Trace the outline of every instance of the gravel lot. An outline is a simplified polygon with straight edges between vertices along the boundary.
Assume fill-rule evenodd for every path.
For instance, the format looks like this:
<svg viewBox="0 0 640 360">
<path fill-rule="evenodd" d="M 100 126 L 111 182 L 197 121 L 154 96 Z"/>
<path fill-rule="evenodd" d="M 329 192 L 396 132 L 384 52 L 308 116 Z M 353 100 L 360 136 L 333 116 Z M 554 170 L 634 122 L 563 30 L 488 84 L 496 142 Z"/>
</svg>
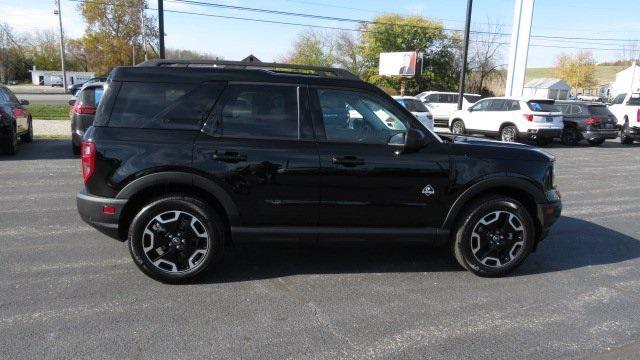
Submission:
<svg viewBox="0 0 640 360">
<path fill-rule="evenodd" d="M 600 148 L 555 146 L 548 150 L 557 156 L 559 181 L 566 209 L 550 235 L 514 276 L 500 279 L 481 279 L 461 270 L 444 250 L 417 245 L 349 245 L 321 246 L 261 245 L 230 248 L 224 261 L 201 283 L 185 286 L 167 286 L 146 278 L 132 263 L 125 245 L 109 239 L 85 225 L 76 214 L 74 195 L 82 186 L 79 160 L 71 156 L 67 140 L 38 140 L 20 147 L 18 157 L 0 156 L 0 340 L 0 357 L 11 359 L 52 358 L 129 358 L 133 359 L 178 358 L 432 358 L 506 359 L 591 358 L 638 358 L 640 354 L 640 172 L 640 146 L 624 147 L 609 141 Z"/>
</svg>

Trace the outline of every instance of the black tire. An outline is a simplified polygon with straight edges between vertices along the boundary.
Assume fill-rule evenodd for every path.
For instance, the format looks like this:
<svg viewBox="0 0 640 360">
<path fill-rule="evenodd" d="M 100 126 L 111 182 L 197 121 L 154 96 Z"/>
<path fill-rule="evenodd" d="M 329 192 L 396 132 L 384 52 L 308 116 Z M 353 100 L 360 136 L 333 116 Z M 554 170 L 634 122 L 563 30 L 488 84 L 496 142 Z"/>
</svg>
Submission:
<svg viewBox="0 0 640 360">
<path fill-rule="evenodd" d="M 605 140 L 603 137 L 602 139 L 592 140 L 588 140 L 589 144 L 593 146 L 598 146 L 602 145 L 605 141 Z"/>
<path fill-rule="evenodd" d="M 154 279 L 167 283 L 182 283 L 191 281 L 204 272 L 221 258 L 224 248 L 226 234 L 223 221 L 216 211 L 204 202 L 194 197 L 178 194 L 173 194 L 158 198 L 142 208 L 134 218 L 129 228 L 128 236 L 130 253 L 135 263 L 145 274 Z M 175 219 L 158 218 L 167 214 L 174 215 Z M 162 246 L 156 246 L 157 239 L 161 239 Z M 194 222 L 188 219 L 197 219 L 195 228 Z M 146 234 L 147 229 L 153 236 Z M 156 261 L 150 260 L 153 255 Z M 205 253 L 195 254 L 200 251 Z M 195 234 L 201 232 L 200 236 Z"/>
<path fill-rule="evenodd" d="M 452 134 L 458 134 L 462 135 L 466 134 L 466 128 L 464 122 L 461 120 L 454 120 L 451 126 L 451 130 L 450 128 Z"/>
<path fill-rule="evenodd" d="M 580 140 L 580 136 L 576 128 L 572 126 L 568 127 L 565 127 L 562 133 L 561 140 L 562 143 L 567 146 L 575 146 Z"/>
<path fill-rule="evenodd" d="M 518 130 L 515 126 L 511 125 L 507 125 L 509 126 L 504 126 L 500 131 L 500 140 L 504 142 L 516 142 L 518 138 L 519 134 L 518 135 Z"/>
<path fill-rule="evenodd" d="M 454 256 L 461 266 L 478 276 L 489 277 L 497 277 L 506 275 L 519 266 L 531 252 L 534 246 L 535 238 L 535 227 L 532 217 L 523 205 L 515 199 L 498 195 L 494 195 L 481 198 L 471 204 L 462 216 L 455 229 L 452 245 Z M 496 229 L 491 229 L 492 223 L 500 221 L 506 216 L 509 228 L 500 227 Z M 501 248 L 492 248 L 494 240 L 500 243 Z M 478 254 L 482 251 L 486 256 L 480 259 Z M 487 255 L 494 253 L 501 260 Z M 512 224 L 516 224 L 520 231 L 516 231 Z M 497 219 L 493 221 L 485 220 L 493 217 Z M 481 220 L 487 222 L 486 226 L 482 224 Z M 483 234 L 486 238 L 481 238 L 479 234 Z M 510 229 L 513 233 L 509 234 Z"/>
<path fill-rule="evenodd" d="M 628 145 L 632 144 L 634 140 L 633 139 L 633 138 L 627 135 L 625 129 L 622 129 L 620 133 L 620 140 L 621 144 Z"/>
<path fill-rule="evenodd" d="M 20 136 L 20 141 L 24 143 L 29 143 L 33 141 L 33 132 L 32 119 L 29 119 L 28 122 L 28 129 L 27 133 Z"/>
<path fill-rule="evenodd" d="M 6 141 L 6 142 L 3 146 L 3 150 L 5 154 L 10 155 L 15 155 L 17 151 L 17 146 L 18 138 L 17 136 L 15 127 L 11 127 L 13 128 L 10 131 L 9 137 Z"/>
</svg>

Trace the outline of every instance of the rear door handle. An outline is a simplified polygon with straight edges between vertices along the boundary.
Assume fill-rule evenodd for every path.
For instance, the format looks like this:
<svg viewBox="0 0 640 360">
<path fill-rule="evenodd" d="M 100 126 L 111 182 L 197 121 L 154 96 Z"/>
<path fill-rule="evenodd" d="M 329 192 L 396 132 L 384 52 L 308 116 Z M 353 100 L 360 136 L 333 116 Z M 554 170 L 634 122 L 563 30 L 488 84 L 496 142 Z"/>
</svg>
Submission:
<svg viewBox="0 0 640 360">
<path fill-rule="evenodd" d="M 243 154 L 240 154 L 236 152 L 225 152 L 223 153 L 216 153 L 213 155 L 213 159 L 217 161 L 221 161 L 231 163 L 235 163 L 247 160 L 247 156 Z"/>
<path fill-rule="evenodd" d="M 332 159 L 332 163 L 335 164 L 342 165 L 348 167 L 353 167 L 358 166 L 366 164 L 365 163 L 364 159 L 361 159 L 354 156 L 345 156 L 341 157 L 333 157 Z"/>
</svg>

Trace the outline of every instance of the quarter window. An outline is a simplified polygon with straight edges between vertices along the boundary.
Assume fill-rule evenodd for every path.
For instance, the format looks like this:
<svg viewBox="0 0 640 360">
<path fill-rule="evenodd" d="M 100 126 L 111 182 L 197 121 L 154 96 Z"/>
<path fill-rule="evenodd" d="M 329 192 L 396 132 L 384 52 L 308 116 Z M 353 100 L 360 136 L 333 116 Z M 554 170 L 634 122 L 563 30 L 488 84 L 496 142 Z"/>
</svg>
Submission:
<svg viewBox="0 0 640 360">
<path fill-rule="evenodd" d="M 229 88 L 228 94 L 225 98 L 225 102 L 222 108 L 222 121 L 216 131 L 227 137 L 249 137 L 297 139 L 299 132 L 297 86 L 245 85 L 234 85 Z"/>
<path fill-rule="evenodd" d="M 330 141 L 383 144 L 387 144 L 392 136 L 406 131 L 408 125 L 380 100 L 372 96 L 356 92 L 342 90 L 324 89 L 318 89 L 317 92 L 321 109 L 326 139 Z"/>
<path fill-rule="evenodd" d="M 621 104 L 623 103 L 626 96 L 626 94 L 620 94 L 614 99 L 613 104 Z"/>
</svg>

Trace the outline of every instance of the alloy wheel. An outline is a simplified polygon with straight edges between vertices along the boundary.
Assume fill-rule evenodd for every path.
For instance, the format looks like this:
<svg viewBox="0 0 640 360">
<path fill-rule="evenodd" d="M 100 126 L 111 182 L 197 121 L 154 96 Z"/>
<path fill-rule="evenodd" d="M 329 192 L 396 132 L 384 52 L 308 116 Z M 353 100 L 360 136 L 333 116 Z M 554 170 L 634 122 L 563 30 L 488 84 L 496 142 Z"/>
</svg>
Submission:
<svg viewBox="0 0 640 360">
<path fill-rule="evenodd" d="M 515 138 L 515 132 L 514 128 L 510 127 L 507 127 L 503 129 L 501 133 L 501 140 L 504 142 L 514 142 Z"/>
<path fill-rule="evenodd" d="M 475 225 L 471 234 L 471 251 L 475 259 L 480 263 L 486 266 L 496 268 L 504 267 L 509 264 L 521 254 L 524 249 L 524 241 L 526 234 L 523 222 L 518 215 L 508 211 L 493 211 L 480 219 Z"/>
<path fill-rule="evenodd" d="M 461 121 L 458 121 L 453 124 L 452 134 L 463 134 L 464 132 L 464 127 Z"/>
<path fill-rule="evenodd" d="M 200 220 L 188 212 L 175 210 L 164 212 L 151 219 L 144 229 L 142 244 L 143 253 L 149 262 L 159 270 L 172 274 L 193 272 L 203 264 L 211 247 L 211 241 L 208 231 Z"/>
</svg>

